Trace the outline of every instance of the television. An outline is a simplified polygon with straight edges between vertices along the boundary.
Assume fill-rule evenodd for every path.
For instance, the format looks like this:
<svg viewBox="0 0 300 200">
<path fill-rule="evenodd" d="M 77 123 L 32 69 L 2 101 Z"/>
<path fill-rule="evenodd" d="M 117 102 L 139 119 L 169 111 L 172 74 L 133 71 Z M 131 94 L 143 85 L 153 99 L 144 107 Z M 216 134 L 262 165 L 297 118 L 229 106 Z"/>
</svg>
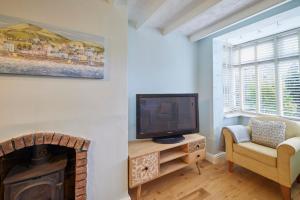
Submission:
<svg viewBox="0 0 300 200">
<path fill-rule="evenodd" d="M 198 93 L 191 93 L 189 94 L 136 94 L 136 135 L 137 139 L 152 138 L 155 142 L 162 143 L 175 143 L 184 140 L 183 134 L 187 134 L 200 132 L 199 131 L 198 104 Z"/>
</svg>

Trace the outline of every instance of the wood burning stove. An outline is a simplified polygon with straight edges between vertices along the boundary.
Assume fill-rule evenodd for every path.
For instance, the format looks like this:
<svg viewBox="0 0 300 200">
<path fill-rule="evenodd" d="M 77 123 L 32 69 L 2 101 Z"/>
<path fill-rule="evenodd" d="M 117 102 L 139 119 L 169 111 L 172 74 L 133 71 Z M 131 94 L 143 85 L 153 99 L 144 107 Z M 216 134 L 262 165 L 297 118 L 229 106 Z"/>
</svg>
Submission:
<svg viewBox="0 0 300 200">
<path fill-rule="evenodd" d="M 31 161 L 29 166 L 23 166 L 19 165 L 10 170 L 3 182 L 4 186 L 4 200 L 64 200 L 64 171 L 67 164 L 67 159 L 63 156 L 51 157 L 48 152 L 47 145 L 37 145 L 33 147 L 33 152 Z"/>
</svg>

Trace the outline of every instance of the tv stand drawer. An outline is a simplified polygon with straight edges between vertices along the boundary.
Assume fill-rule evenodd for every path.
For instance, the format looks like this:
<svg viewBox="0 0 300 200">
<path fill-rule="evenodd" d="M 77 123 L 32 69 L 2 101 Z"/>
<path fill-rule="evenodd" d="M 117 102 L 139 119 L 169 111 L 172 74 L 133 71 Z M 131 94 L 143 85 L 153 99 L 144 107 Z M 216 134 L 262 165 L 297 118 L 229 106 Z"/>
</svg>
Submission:
<svg viewBox="0 0 300 200">
<path fill-rule="evenodd" d="M 199 161 L 204 160 L 205 158 L 205 149 L 201 149 L 203 150 L 196 151 L 192 153 L 191 152 L 188 156 L 187 163 L 191 164 L 196 162 Z"/>
<path fill-rule="evenodd" d="M 154 152 L 156 153 L 152 153 L 135 158 L 130 160 L 129 165 L 129 176 L 130 178 L 129 183 L 130 187 L 135 187 L 133 186 L 139 185 L 155 178 L 159 175 L 159 152 Z"/>
<path fill-rule="evenodd" d="M 196 151 L 198 151 L 205 148 L 205 139 L 201 139 L 203 140 L 199 140 L 189 143 L 189 148 L 188 148 L 190 153 L 192 153 Z"/>
</svg>

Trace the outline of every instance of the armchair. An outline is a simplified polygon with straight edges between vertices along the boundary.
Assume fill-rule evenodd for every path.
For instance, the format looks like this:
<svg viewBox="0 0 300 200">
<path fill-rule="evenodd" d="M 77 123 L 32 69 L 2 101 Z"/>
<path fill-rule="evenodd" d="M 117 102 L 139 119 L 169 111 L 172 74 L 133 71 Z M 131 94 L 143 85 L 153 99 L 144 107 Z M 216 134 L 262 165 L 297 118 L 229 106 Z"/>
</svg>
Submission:
<svg viewBox="0 0 300 200">
<path fill-rule="evenodd" d="M 300 123 L 279 117 L 260 117 L 257 119 L 261 120 L 284 121 L 286 124 L 286 140 L 278 145 L 276 149 L 253 143 L 250 141 L 248 142 L 236 143 L 233 134 L 239 134 L 237 133 L 233 133 L 228 129 L 223 129 L 223 134 L 225 139 L 226 157 L 228 164 L 228 168 L 229 172 L 233 172 L 233 165 L 234 163 L 268 178 L 280 184 L 281 189 L 284 200 L 291 200 L 291 186 L 296 179 L 300 184 Z M 251 134 L 251 128 L 247 129 L 250 136 Z"/>
</svg>

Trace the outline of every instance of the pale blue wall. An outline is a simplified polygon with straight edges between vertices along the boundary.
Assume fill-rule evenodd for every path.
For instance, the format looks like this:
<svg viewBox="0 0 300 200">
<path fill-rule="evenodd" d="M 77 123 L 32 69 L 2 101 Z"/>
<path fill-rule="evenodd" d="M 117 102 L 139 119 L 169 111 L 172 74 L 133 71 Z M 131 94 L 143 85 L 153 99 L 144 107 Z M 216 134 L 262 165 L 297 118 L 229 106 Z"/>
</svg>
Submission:
<svg viewBox="0 0 300 200">
<path fill-rule="evenodd" d="M 213 138 L 211 138 L 213 135 L 213 103 L 212 99 L 213 93 L 213 81 L 212 77 L 213 71 L 213 43 L 209 40 L 201 40 L 197 43 L 198 47 L 198 64 L 199 68 L 198 81 L 199 87 L 198 85 L 199 91 L 199 115 L 200 133 L 207 137 L 207 143 L 208 151 L 210 152 L 213 150 L 209 148 L 214 146 L 213 142 Z"/>
<path fill-rule="evenodd" d="M 158 31 L 151 29 L 145 29 L 137 30 L 130 26 L 129 25 L 128 36 L 128 84 L 129 106 L 129 140 L 135 139 L 136 120 L 135 97 L 136 93 L 186 93 L 197 92 L 197 79 L 198 75 L 197 70 L 197 48 L 195 43 L 189 42 L 187 38 L 179 35 L 162 36 Z"/>
<path fill-rule="evenodd" d="M 223 124 L 219 124 L 217 119 L 222 116 L 223 110 L 219 110 L 220 106 L 213 106 L 215 99 L 214 100 L 213 88 L 217 83 L 221 84 L 221 80 L 217 79 L 216 74 L 214 74 L 213 55 L 213 39 L 218 36 L 232 31 L 251 24 L 264 19 L 299 6 L 300 6 L 300 0 L 294 0 L 292 1 L 261 14 L 255 16 L 233 26 L 216 33 L 197 42 L 199 63 L 198 65 L 199 69 L 199 100 L 200 108 L 199 106 L 200 118 L 200 132 L 207 136 L 208 152 L 213 153 L 217 153 L 219 150 L 218 146 L 220 133 L 219 127 L 223 125 L 240 124 L 238 123 L 247 124 L 248 119 L 242 117 L 230 119 L 223 120 Z"/>
</svg>

